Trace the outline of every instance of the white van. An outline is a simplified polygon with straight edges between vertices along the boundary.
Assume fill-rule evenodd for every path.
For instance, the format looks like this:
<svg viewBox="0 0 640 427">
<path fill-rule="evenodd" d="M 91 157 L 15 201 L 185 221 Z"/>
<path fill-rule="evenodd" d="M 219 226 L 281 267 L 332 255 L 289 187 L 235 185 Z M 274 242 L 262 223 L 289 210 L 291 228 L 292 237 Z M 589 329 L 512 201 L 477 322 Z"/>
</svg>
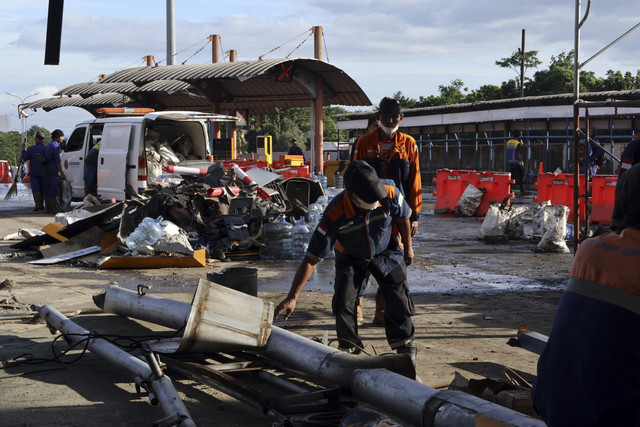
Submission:
<svg viewBox="0 0 640 427">
<path fill-rule="evenodd" d="M 125 200 L 133 194 L 140 194 L 151 185 L 155 183 L 155 178 L 162 173 L 162 166 L 168 164 L 199 167 L 206 167 L 211 164 L 209 158 L 211 150 L 207 129 L 207 122 L 235 121 L 236 117 L 195 112 L 171 111 L 163 111 L 144 114 L 99 118 L 78 124 L 68 138 L 61 151 L 61 161 L 67 179 L 71 182 L 73 199 L 81 199 L 85 196 L 84 185 L 85 160 L 89 151 L 96 143 L 100 142 L 97 165 L 97 194 L 103 199 Z"/>
</svg>

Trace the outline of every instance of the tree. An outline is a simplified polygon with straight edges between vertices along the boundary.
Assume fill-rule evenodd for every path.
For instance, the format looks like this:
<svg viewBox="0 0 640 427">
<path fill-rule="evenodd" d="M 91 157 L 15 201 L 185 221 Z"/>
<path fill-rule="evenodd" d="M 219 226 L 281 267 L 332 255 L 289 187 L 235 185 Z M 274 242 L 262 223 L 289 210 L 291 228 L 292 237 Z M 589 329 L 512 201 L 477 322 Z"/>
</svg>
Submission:
<svg viewBox="0 0 640 427">
<path fill-rule="evenodd" d="M 517 82 L 521 82 L 522 54 L 520 49 L 513 52 L 511 56 L 502 58 L 494 63 L 503 68 L 508 68 L 514 70 L 517 76 Z M 529 68 L 537 68 L 542 62 L 537 58 L 538 52 L 537 50 L 532 50 L 524 53 L 524 75 Z M 527 80 L 525 75 L 523 81 Z"/>
<path fill-rule="evenodd" d="M 538 71 L 534 74 L 534 78 L 527 87 L 530 95 L 543 95 L 550 94 L 569 93 L 573 92 L 573 73 L 574 51 L 568 53 L 562 52 L 557 56 L 552 56 L 550 66 L 548 70 Z"/>
</svg>

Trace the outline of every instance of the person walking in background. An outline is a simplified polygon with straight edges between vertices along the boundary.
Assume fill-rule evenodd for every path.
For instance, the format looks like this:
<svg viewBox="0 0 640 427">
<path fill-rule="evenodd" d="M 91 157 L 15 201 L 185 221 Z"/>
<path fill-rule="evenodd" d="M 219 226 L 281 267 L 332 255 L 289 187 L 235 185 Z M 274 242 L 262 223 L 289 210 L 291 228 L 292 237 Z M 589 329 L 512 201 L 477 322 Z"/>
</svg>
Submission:
<svg viewBox="0 0 640 427">
<path fill-rule="evenodd" d="M 351 353 L 360 353 L 364 346 L 359 336 L 356 315 L 356 299 L 364 274 L 370 274 L 374 276 L 387 302 L 387 309 L 385 313 L 385 330 L 389 346 L 398 353 L 409 354 L 414 362 L 417 350 L 414 344 L 415 328 L 411 318 L 414 314 L 413 303 L 409 294 L 405 267 L 411 264 L 414 256 L 411 239 L 409 218 L 411 211 L 403 196 L 395 186 L 383 184 L 372 167 L 362 160 L 349 163 L 344 178 L 346 189 L 334 197 L 325 210 L 312 236 L 305 256 L 296 272 L 288 295 L 275 309 L 275 318 L 284 313 L 287 320 L 294 310 L 301 291 L 318 264 L 335 249 L 335 272 L 333 310 L 336 317 L 336 331 L 340 350 Z M 392 231 L 392 223 L 397 227 L 399 234 Z"/>
<path fill-rule="evenodd" d="M 288 151 L 287 155 L 299 155 L 303 156 L 303 162 L 307 163 L 304 154 L 302 150 L 297 144 L 297 139 L 293 138 L 291 142 L 291 146 Z"/>
<path fill-rule="evenodd" d="M 537 376 L 532 391 L 534 407 L 548 426 L 640 426 L 640 163 L 625 171 L 616 188 L 616 198 L 628 226 L 620 234 L 608 233 L 585 240 L 576 251 L 567 288 L 560 301 L 546 345 L 539 359 Z"/>
<path fill-rule="evenodd" d="M 46 208 L 46 212 L 50 214 L 54 214 L 58 212 L 57 202 L 58 190 L 58 179 L 64 180 L 66 177 L 61 165 L 60 152 L 60 144 L 64 139 L 64 134 L 62 130 L 56 129 L 51 134 L 52 140 L 46 146 L 44 152 L 44 191 Z"/>
<path fill-rule="evenodd" d="M 372 165 L 381 179 L 391 179 L 403 195 L 412 211 L 410 219 L 411 236 L 415 235 L 418 229 L 418 220 L 422 205 L 422 189 L 418 150 L 415 138 L 398 131 L 403 118 L 399 101 L 389 97 L 384 97 L 380 102 L 378 110 L 374 116 L 379 122 L 378 130 L 359 137 L 354 153 L 354 160 L 363 160 Z M 379 292 L 376 296 L 376 310 L 374 318 L 374 324 L 383 325 L 385 301 Z"/>
<path fill-rule="evenodd" d="M 507 141 L 507 164 L 511 176 L 519 187 L 521 196 L 525 194 L 524 187 L 524 145 L 522 141 L 522 131 L 515 131 L 514 138 Z"/>
<path fill-rule="evenodd" d="M 45 144 L 44 143 L 45 136 L 43 132 L 38 131 L 35 135 L 35 145 L 31 146 L 27 148 L 25 144 L 22 145 L 22 152 L 21 156 L 24 163 L 29 162 L 29 173 L 31 189 L 35 205 L 33 211 L 39 211 L 44 209 L 44 193 L 45 189 L 44 180 L 44 170 L 45 168 L 42 162 L 44 159 Z"/>
</svg>

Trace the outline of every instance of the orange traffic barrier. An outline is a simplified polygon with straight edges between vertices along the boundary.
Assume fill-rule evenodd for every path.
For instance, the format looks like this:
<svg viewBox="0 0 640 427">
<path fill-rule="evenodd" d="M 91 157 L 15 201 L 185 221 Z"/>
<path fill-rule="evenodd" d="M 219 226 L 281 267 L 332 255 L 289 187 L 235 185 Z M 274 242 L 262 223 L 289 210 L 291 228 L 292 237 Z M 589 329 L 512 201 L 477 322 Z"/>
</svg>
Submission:
<svg viewBox="0 0 640 427">
<path fill-rule="evenodd" d="M 436 185 L 436 190 L 432 193 L 436 198 L 436 202 L 434 208 L 434 213 L 452 213 L 466 187 L 469 185 L 469 175 L 474 171 L 462 170 L 438 169 L 436 177 L 432 180 Z"/>
<path fill-rule="evenodd" d="M 436 198 L 436 202 L 434 208 L 434 212 L 439 213 L 452 213 L 459 201 L 462 194 L 470 184 L 477 188 L 485 191 L 480 204 L 476 210 L 474 216 L 485 216 L 491 203 L 496 202 L 502 203 L 506 200 L 508 205 L 514 195 L 511 191 L 511 186 L 514 182 L 509 172 L 496 172 L 484 171 L 480 172 L 471 170 L 459 170 L 439 169 L 433 181 L 436 185 L 436 191 L 432 193 Z"/>
<path fill-rule="evenodd" d="M 612 216 L 615 199 L 615 190 L 618 178 L 617 175 L 596 175 L 592 177 L 591 189 L 592 187 L 592 210 L 590 216 L 590 221 L 593 223 L 605 225 L 609 225 Z"/>
<path fill-rule="evenodd" d="M 10 174 L 10 164 L 6 161 L 0 161 L 0 183 L 12 183 L 14 182 Z"/>
<path fill-rule="evenodd" d="M 516 195 L 511 192 L 511 185 L 516 182 L 511 177 L 510 172 L 495 172 L 486 171 L 482 172 L 475 172 L 470 175 L 470 184 L 477 188 L 486 190 L 476 211 L 474 216 L 485 216 L 489 209 L 490 203 L 494 202 L 501 203 L 506 201 L 506 204 L 510 204 L 510 199 Z"/>
<path fill-rule="evenodd" d="M 570 209 L 568 221 L 573 222 L 575 213 L 574 210 L 574 174 L 564 174 L 544 173 L 538 175 L 538 179 L 533 187 L 537 189 L 537 196 L 532 200 L 537 203 L 548 201 L 553 205 L 562 205 L 566 206 Z M 580 217 L 580 221 L 586 222 L 585 199 L 581 197 L 579 201 Z M 579 194 L 585 194 L 584 185 L 584 175 L 579 175 Z"/>
</svg>

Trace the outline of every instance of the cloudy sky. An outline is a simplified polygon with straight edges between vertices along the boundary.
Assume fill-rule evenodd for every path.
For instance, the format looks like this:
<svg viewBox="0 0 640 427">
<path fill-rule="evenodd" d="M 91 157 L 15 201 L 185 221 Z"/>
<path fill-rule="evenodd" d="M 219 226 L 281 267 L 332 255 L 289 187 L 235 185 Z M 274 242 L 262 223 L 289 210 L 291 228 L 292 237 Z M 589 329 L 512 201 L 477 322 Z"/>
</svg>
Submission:
<svg viewBox="0 0 640 427">
<path fill-rule="evenodd" d="M 526 50 L 537 50 L 546 69 L 552 55 L 573 50 L 576 0 L 377 0 L 242 0 L 228 1 L 206 0 L 175 0 L 176 38 L 177 64 L 187 60 L 188 65 L 211 62 L 211 45 L 196 54 L 211 34 L 221 34 L 223 50 L 236 49 L 239 60 L 253 60 L 279 46 L 285 45 L 264 57 L 278 58 L 287 56 L 304 40 L 312 26 L 323 26 L 326 46 L 324 59 L 348 73 L 361 87 L 374 103 L 398 91 L 412 98 L 437 94 L 439 85 L 447 85 L 454 79 L 461 79 L 470 91 L 484 84 L 497 84 L 516 76 L 514 72 L 496 66 L 494 62 L 520 48 L 522 28 L 526 30 Z M 65 1 L 60 62 L 58 66 L 43 66 L 48 4 L 46 0 L 4 1 L 0 9 L 0 45 L 3 55 L 0 77 L 0 114 L 12 114 L 12 130 L 20 130 L 16 105 L 27 96 L 29 101 L 51 96 L 55 92 L 75 83 L 97 81 L 98 75 L 144 64 L 143 55 L 153 55 L 158 62 L 166 59 L 166 1 L 162 0 L 69 0 Z M 585 60 L 640 22 L 638 0 L 594 0 L 581 34 L 581 59 Z M 602 77 L 608 69 L 636 72 L 640 67 L 640 28 L 584 67 Z M 38 112 L 29 116 L 26 127 L 36 124 L 51 130 L 59 127 L 69 134 L 75 122 L 90 118 L 90 114 L 75 108 L 68 108 L 55 112 Z M 313 57 L 313 40 L 311 36 L 292 56 Z M 582 13 L 586 10 L 587 0 L 582 0 Z"/>
</svg>

